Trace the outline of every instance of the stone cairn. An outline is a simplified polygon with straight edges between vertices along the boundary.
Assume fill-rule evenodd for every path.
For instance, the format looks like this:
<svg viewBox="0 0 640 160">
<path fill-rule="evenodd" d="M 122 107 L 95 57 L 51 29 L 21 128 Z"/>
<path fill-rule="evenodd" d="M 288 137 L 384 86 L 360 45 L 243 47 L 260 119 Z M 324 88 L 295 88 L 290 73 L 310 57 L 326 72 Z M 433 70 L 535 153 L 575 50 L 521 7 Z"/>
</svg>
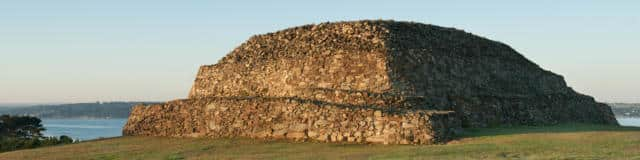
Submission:
<svg viewBox="0 0 640 160">
<path fill-rule="evenodd" d="M 609 106 L 597 102 L 591 97 L 577 93 L 567 86 L 563 77 L 542 69 L 505 44 L 493 41 L 459 30 L 417 23 L 388 21 L 353 21 L 301 26 L 252 37 L 215 64 L 201 67 L 187 99 L 176 100 L 161 104 L 135 106 L 123 131 L 124 135 L 231 138 L 235 137 L 352 143 L 423 144 L 443 143 L 453 138 L 462 128 L 504 125 L 538 125 L 574 122 L 618 125 Z"/>
</svg>

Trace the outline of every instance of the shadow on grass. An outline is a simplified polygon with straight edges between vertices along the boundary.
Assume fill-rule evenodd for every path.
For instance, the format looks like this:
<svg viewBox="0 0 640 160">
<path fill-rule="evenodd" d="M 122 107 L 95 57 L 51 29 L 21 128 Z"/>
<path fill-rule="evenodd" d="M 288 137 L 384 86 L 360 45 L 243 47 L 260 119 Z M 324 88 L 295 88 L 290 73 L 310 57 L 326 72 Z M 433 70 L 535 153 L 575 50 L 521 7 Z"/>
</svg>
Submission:
<svg viewBox="0 0 640 160">
<path fill-rule="evenodd" d="M 636 131 L 640 133 L 640 127 L 629 127 L 623 126 L 603 125 L 592 124 L 574 123 L 566 123 L 564 124 L 551 125 L 539 126 L 505 126 L 485 128 L 465 128 L 463 132 L 456 137 L 459 138 L 467 138 L 488 136 L 509 135 L 519 134 L 542 133 L 563 133 L 582 132 L 605 131 Z"/>
</svg>

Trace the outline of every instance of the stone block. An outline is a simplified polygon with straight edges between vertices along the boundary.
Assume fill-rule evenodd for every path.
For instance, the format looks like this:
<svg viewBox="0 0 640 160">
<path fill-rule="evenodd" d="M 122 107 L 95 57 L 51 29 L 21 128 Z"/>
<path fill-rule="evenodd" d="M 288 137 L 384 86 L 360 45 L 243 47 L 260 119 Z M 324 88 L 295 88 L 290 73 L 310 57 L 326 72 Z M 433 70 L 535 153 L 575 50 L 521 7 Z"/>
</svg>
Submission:
<svg viewBox="0 0 640 160">
<path fill-rule="evenodd" d="M 286 138 L 291 139 L 305 139 L 307 136 L 305 132 L 289 132 L 286 134 Z"/>
</svg>

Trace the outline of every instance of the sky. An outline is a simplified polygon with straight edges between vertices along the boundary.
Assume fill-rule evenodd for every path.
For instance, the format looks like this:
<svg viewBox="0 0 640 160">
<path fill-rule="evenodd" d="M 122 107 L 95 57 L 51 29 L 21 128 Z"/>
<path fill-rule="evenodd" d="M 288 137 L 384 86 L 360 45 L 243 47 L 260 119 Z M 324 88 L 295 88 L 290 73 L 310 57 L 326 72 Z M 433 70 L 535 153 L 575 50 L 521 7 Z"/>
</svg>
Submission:
<svg viewBox="0 0 640 160">
<path fill-rule="evenodd" d="M 640 102 L 640 1 L 602 1 L 580 0 L 552 1 L 542 0 L 522 2 L 510 1 L 361 1 L 327 0 L 306 2 L 290 0 L 284 1 L 210 1 L 116 0 L 104 1 L 82 0 L 41 0 L 0 0 L 0 103 L 70 103 L 104 101 L 164 101 L 186 97 L 200 65 L 213 64 L 252 35 L 266 33 L 304 24 L 365 19 L 391 19 L 401 21 L 412 21 L 462 29 L 468 32 L 507 44 L 543 68 L 564 76 L 569 86 L 602 102 Z"/>
</svg>

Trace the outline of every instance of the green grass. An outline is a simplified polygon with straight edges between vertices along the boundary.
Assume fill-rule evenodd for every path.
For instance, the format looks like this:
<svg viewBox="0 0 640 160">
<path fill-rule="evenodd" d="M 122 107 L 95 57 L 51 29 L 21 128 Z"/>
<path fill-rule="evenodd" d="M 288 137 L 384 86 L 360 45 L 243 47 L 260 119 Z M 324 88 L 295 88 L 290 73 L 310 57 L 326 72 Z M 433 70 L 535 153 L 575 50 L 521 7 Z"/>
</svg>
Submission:
<svg viewBox="0 0 640 160">
<path fill-rule="evenodd" d="M 257 140 L 245 139 L 170 138 L 160 137 L 123 137 L 91 141 L 75 144 L 9 152 L 0 154 L 0 159 L 150 159 L 164 159 L 168 160 L 191 159 L 640 159 L 640 128 L 577 124 L 565 124 L 554 126 L 524 127 L 504 127 L 477 129 L 469 129 L 458 139 L 444 145 L 374 145 L 338 144 Z"/>
</svg>

